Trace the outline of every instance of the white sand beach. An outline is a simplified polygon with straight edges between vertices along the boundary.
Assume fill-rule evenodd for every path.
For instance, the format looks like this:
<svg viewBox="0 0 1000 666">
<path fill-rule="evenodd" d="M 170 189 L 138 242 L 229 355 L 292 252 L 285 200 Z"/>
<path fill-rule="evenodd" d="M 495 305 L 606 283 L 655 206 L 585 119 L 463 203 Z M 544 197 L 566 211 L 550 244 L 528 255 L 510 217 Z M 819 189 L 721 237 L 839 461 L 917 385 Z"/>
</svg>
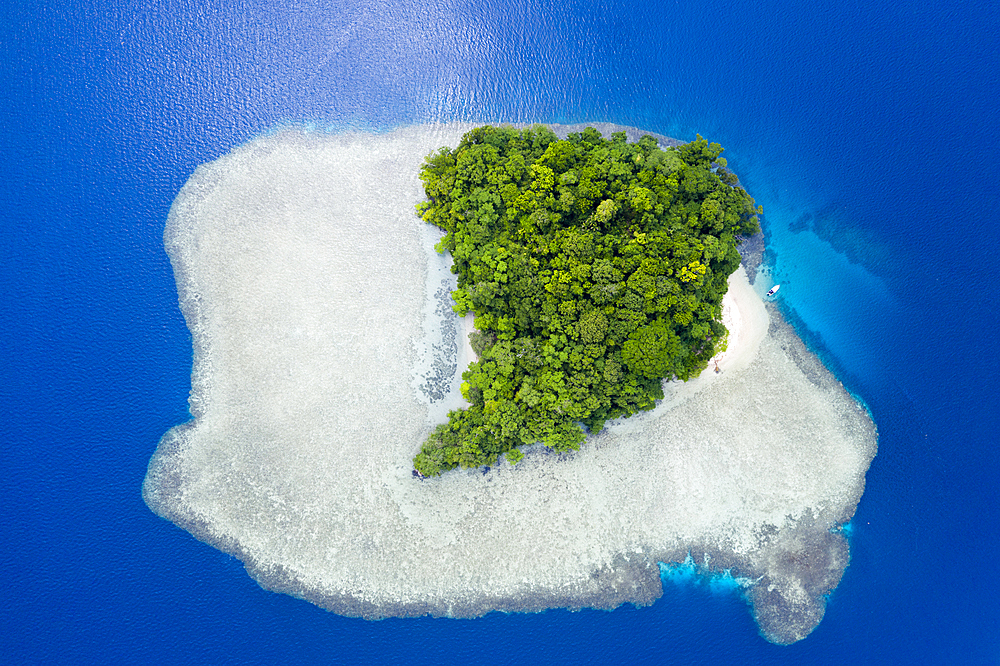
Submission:
<svg viewBox="0 0 1000 666">
<path fill-rule="evenodd" d="M 729 287 L 723 299 L 722 322 L 729 332 L 726 350 L 718 354 L 710 360 L 707 372 L 715 372 L 716 366 L 720 372 L 744 370 L 751 364 L 763 339 L 767 333 L 770 321 L 762 300 L 753 290 L 742 265 L 729 277 Z"/>
</svg>

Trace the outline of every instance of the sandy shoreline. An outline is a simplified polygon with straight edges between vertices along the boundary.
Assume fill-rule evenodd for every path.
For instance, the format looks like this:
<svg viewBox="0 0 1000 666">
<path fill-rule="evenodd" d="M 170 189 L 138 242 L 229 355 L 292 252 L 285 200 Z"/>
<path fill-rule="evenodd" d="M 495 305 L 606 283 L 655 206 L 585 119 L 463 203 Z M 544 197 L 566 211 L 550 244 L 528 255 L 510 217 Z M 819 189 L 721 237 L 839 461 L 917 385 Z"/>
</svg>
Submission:
<svg viewBox="0 0 1000 666">
<path fill-rule="evenodd" d="M 767 333 L 770 321 L 762 300 L 753 290 L 742 264 L 728 279 L 729 287 L 723 299 L 722 322 L 729 332 L 726 350 L 719 353 L 710 360 L 707 372 L 714 372 L 717 365 L 720 372 L 744 370 L 751 364 L 763 339 Z"/>
</svg>

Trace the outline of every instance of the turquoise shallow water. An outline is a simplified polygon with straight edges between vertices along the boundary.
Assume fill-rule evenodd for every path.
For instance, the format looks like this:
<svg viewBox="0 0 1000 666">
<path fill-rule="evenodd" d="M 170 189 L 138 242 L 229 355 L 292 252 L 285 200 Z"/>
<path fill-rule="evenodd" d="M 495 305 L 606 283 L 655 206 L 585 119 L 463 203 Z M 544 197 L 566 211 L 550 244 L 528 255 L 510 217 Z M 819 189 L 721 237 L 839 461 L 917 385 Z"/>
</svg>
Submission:
<svg viewBox="0 0 1000 666">
<path fill-rule="evenodd" d="M 3 380 L 1 556 L 8 590 L 1 601 L 4 662 L 466 662 L 675 661 L 683 663 L 994 663 L 1000 658 L 999 591 L 993 578 L 968 574 L 990 570 L 996 545 L 998 405 L 990 383 L 1000 362 L 986 341 L 997 324 L 998 201 L 992 175 L 1000 64 L 991 38 L 997 10 L 988 3 L 930 7 L 912 2 L 858 6 L 777 2 L 738 9 L 727 5 L 523 3 L 508 8 L 481 3 L 185 3 L 166 0 L 155 4 L 79 2 L 60 7 L 26 2 L 4 8 L 0 52 L 6 174 L 0 183 Z M 663 598 L 650 608 L 443 620 L 365 622 L 333 616 L 302 602 L 260 590 L 235 562 L 149 513 L 138 494 L 147 461 L 163 431 L 186 419 L 191 350 L 160 236 L 171 200 L 196 166 L 283 122 L 372 129 L 453 118 L 489 121 L 612 121 L 690 139 L 697 133 L 726 145 L 729 162 L 764 209 L 773 279 L 782 284 L 779 303 L 807 340 L 871 410 L 880 431 L 880 448 L 851 529 L 852 561 L 818 629 L 804 641 L 783 649 L 760 640 L 742 599 L 716 583 L 668 576 Z"/>
</svg>

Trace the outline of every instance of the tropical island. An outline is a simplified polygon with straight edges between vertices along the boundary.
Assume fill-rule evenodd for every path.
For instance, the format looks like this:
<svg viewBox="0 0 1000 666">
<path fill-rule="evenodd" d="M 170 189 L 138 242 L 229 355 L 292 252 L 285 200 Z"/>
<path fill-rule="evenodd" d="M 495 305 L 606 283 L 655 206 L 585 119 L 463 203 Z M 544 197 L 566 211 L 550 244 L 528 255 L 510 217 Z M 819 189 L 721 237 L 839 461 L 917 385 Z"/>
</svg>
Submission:
<svg viewBox="0 0 1000 666">
<path fill-rule="evenodd" d="M 689 560 L 704 576 L 731 575 L 767 640 L 790 644 L 815 628 L 850 558 L 842 526 L 854 513 L 876 445 L 876 430 L 867 412 L 806 347 L 765 294 L 755 258 L 732 271 L 736 256 L 724 244 L 754 217 L 710 143 L 662 150 L 635 128 L 597 126 L 610 141 L 582 127 L 551 127 L 564 144 L 538 128 L 494 130 L 494 137 L 532 137 L 514 203 L 528 190 L 559 202 L 565 188 L 575 198 L 567 213 L 545 206 L 550 227 L 535 209 L 525 220 L 535 239 L 516 237 L 525 214 L 495 219 L 497 228 L 511 224 L 516 257 L 500 256 L 499 245 L 469 240 L 426 222 L 413 211 L 449 218 L 443 193 L 430 200 L 421 176 L 450 170 L 440 145 L 460 146 L 473 124 L 432 123 L 379 132 L 319 132 L 293 127 L 269 132 L 196 169 L 172 205 L 163 235 L 193 347 L 189 419 L 164 433 L 150 461 L 142 493 L 152 511 L 242 561 L 258 584 L 345 615 L 369 618 L 425 616 L 476 617 L 489 613 L 649 605 L 663 594 L 663 571 Z M 580 401 L 574 377 L 601 379 L 616 359 L 618 378 L 633 375 L 634 392 L 597 391 L 607 402 L 565 418 L 557 445 L 572 441 L 581 423 L 591 431 L 578 451 L 564 455 L 543 444 L 519 447 L 524 457 L 514 466 L 506 455 L 489 468 L 459 468 L 430 478 L 414 479 L 413 459 L 450 411 L 462 406 L 461 373 L 474 359 L 450 294 L 457 290 L 467 309 L 482 301 L 478 339 L 480 376 L 500 387 L 466 380 L 468 397 L 497 401 L 521 359 L 564 373 L 569 390 L 526 373 L 512 399 L 538 398 Z M 531 164 L 568 146 L 606 156 L 610 168 L 651 178 L 588 196 L 589 210 L 578 205 L 586 160 L 557 176 Z M 497 303 L 495 289 L 515 289 L 533 258 L 549 279 L 523 316 L 532 334 L 511 332 L 521 311 Z M 676 219 L 657 193 L 657 177 L 680 174 L 676 197 L 690 202 Z M 449 255 L 434 250 L 450 235 L 471 276 L 460 285 Z M 737 206 L 709 227 L 712 188 Z M 625 348 L 630 339 L 655 349 L 649 369 Z M 546 327 L 558 320 L 567 341 L 557 348 Z M 718 353 L 699 377 L 710 342 Z M 623 409 L 639 413 L 597 425 Z M 662 370 L 689 381 L 652 379 Z M 480 146 L 478 163 L 489 164 L 490 148 Z M 656 233 L 658 228 L 679 230 L 677 240 Z M 508 442 L 516 447 L 527 438 L 516 431 Z M 552 214 L 575 224 L 556 228 Z M 724 291 L 720 320 L 714 299 Z M 572 406 L 550 401 L 552 413 Z"/>
<path fill-rule="evenodd" d="M 478 358 L 463 375 L 462 394 L 471 405 L 451 412 L 447 423 L 438 426 L 413 461 L 421 476 L 433 476 L 451 468 L 494 465 L 501 454 L 514 464 L 524 456 L 518 448 L 540 442 L 558 453 L 578 450 L 587 432 L 598 433 L 606 421 L 652 408 L 663 397 L 662 380 L 696 377 L 725 343 L 727 332 L 721 321 L 721 304 L 731 275 L 740 264 L 737 238 L 760 231 L 754 202 L 727 169 L 721 146 L 702 139 L 662 150 L 651 134 L 629 144 L 623 131 L 605 139 L 593 126 L 560 139 L 548 128 L 540 125 L 522 129 L 483 126 L 467 132 L 456 149 L 443 148 L 427 157 L 420 174 L 428 200 L 417 206 L 423 220 L 447 232 L 437 247 L 451 255 L 458 278 L 454 309 L 459 316 L 475 312 L 474 350 Z"/>
</svg>

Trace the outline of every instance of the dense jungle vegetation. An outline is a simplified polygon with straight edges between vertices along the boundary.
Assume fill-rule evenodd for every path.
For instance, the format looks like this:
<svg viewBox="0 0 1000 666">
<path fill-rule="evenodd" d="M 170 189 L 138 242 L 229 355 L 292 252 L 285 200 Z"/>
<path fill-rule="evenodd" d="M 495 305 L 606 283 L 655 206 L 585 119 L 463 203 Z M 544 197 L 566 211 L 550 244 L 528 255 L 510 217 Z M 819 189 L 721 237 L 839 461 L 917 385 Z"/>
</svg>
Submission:
<svg viewBox="0 0 1000 666">
<path fill-rule="evenodd" d="M 598 432 L 607 420 L 649 409 L 663 396 L 661 380 L 696 376 L 725 342 L 727 332 L 719 320 L 728 277 L 738 266 L 737 237 L 757 232 L 759 208 L 727 169 L 720 145 L 702 139 L 662 151 L 651 135 L 629 144 L 623 132 L 606 139 L 592 127 L 560 141 L 550 129 L 537 125 L 527 129 L 481 127 L 468 132 L 454 151 L 445 147 L 427 157 L 420 171 L 427 199 L 417 207 L 423 219 L 447 232 L 436 248 L 450 253 L 458 280 L 454 309 L 461 316 L 473 311 L 477 331 L 470 337 L 479 359 L 463 373 L 462 391 L 471 406 L 450 413 L 448 422 L 438 426 L 413 461 L 416 471 L 427 477 L 458 466 L 471 467 L 494 464 L 503 453 L 514 464 L 523 456 L 518 447 L 541 442 L 559 453 L 578 449 L 587 431 Z"/>
</svg>

